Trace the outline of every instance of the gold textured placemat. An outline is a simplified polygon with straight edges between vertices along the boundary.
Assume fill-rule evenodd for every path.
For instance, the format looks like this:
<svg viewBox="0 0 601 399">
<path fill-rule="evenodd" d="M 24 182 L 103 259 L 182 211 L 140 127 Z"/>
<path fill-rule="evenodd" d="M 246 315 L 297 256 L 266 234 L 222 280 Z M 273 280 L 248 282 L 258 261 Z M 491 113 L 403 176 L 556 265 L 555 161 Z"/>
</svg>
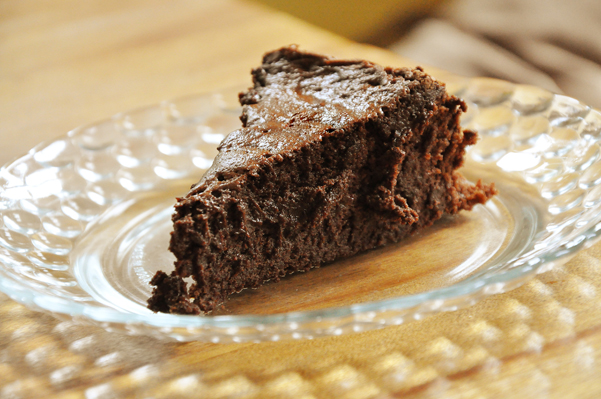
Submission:
<svg viewBox="0 0 601 399">
<path fill-rule="evenodd" d="M 434 397 L 438 398 L 541 397 L 597 397 L 601 392 L 601 382 L 597 377 L 601 351 L 601 301 L 598 293 L 601 288 L 601 244 L 578 255 L 564 266 L 542 274 L 517 290 L 489 298 L 467 309 L 436 315 L 405 325 L 364 333 L 315 340 L 252 344 L 167 343 L 144 337 L 131 337 L 77 324 L 73 320 L 59 321 L 51 316 L 31 311 L 2 295 L 0 302 L 0 398 L 58 397 L 63 398 L 118 398 L 122 397 L 161 398 L 278 398 L 282 397 L 327 398 Z"/>
</svg>

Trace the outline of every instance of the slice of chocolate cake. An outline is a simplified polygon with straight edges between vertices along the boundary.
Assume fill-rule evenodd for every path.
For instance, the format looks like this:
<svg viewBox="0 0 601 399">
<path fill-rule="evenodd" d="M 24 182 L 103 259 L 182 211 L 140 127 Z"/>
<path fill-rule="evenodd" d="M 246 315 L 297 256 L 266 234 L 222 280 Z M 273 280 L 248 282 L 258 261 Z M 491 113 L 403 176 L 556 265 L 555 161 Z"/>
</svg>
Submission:
<svg viewBox="0 0 601 399">
<path fill-rule="evenodd" d="M 287 47 L 266 54 L 260 67 L 252 71 L 254 87 L 240 95 L 243 128 L 229 134 L 221 144 L 213 165 L 185 197 L 177 200 L 170 250 L 176 255 L 175 270 L 169 275 L 159 271 L 150 283 L 156 287 L 147 304 L 152 311 L 192 314 L 211 311 L 230 295 L 246 288 L 255 288 L 269 280 L 276 281 L 288 274 L 309 269 L 380 246 L 395 242 L 431 224 L 445 213 L 453 214 L 483 203 L 495 193 L 493 186 L 469 183 L 455 170 L 462 165 L 465 146 L 476 143 L 476 133 L 460 130 L 459 115 L 467 108 L 463 101 L 446 93 L 445 87 L 419 69 L 386 69 L 367 61 L 341 60 L 299 51 L 294 47 Z M 188 289 L 183 279 L 188 277 L 195 281 Z"/>
</svg>

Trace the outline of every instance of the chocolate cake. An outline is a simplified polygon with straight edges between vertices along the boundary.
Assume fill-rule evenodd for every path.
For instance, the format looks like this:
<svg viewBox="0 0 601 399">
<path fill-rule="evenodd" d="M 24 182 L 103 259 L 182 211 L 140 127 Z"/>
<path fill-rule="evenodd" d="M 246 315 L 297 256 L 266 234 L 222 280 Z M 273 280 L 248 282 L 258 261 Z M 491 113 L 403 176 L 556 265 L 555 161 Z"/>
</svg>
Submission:
<svg viewBox="0 0 601 399">
<path fill-rule="evenodd" d="M 255 288 L 270 280 L 276 281 L 288 274 L 308 270 L 357 253 L 398 241 L 431 224 L 445 214 L 454 214 L 483 203 L 495 193 L 494 186 L 467 182 L 456 170 L 462 165 L 465 146 L 476 143 L 476 133 L 460 129 L 459 116 L 467 107 L 462 100 L 446 93 L 445 87 L 418 68 L 384 68 L 367 61 L 335 59 L 301 51 L 292 46 L 266 53 L 261 66 L 252 71 L 254 86 L 240 95 L 242 128 L 229 134 L 219 146 L 219 153 L 212 166 L 184 198 L 177 198 L 170 247 L 176 258 L 175 270 L 169 275 L 159 270 L 151 282 L 155 287 L 147 306 L 153 311 L 186 314 L 210 312 L 230 295 L 246 288 Z M 195 280 L 189 288 L 183 278 Z"/>
</svg>

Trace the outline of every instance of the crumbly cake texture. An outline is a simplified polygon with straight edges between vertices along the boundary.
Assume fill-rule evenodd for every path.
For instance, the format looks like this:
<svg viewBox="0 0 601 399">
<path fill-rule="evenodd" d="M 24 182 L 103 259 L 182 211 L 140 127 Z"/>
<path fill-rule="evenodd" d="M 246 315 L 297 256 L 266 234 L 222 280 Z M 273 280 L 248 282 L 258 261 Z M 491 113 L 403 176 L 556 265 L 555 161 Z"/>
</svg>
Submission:
<svg viewBox="0 0 601 399">
<path fill-rule="evenodd" d="M 397 241 L 431 224 L 445 214 L 454 214 L 485 202 L 495 193 L 494 185 L 467 182 L 456 170 L 462 165 L 465 147 L 476 142 L 476 133 L 460 129 L 459 116 L 467 107 L 462 100 L 446 93 L 445 87 L 418 68 L 385 68 L 363 60 L 340 60 L 301 51 L 292 45 L 266 54 L 261 66 L 252 71 L 254 86 L 240 96 L 243 127 L 229 134 L 219 146 L 219 153 L 212 166 L 185 197 L 176 200 L 170 247 L 176 258 L 175 270 L 169 275 L 159 270 L 150 283 L 155 287 L 147 306 L 153 311 L 183 314 L 198 314 L 212 311 L 234 293 L 246 288 L 256 288 L 268 281 L 276 281 L 288 274 L 311 269 L 330 262 Z M 194 281 L 189 288 L 183 279 L 189 277 Z"/>
</svg>

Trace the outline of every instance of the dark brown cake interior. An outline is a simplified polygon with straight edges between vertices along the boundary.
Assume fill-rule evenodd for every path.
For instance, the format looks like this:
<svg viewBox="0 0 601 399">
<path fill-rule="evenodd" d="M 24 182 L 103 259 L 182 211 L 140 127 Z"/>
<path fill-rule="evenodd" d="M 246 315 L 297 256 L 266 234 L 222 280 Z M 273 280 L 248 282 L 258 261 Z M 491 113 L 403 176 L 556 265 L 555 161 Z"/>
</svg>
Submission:
<svg viewBox="0 0 601 399">
<path fill-rule="evenodd" d="M 243 128 L 232 133 L 221 143 L 218 155 L 212 167 L 184 198 L 178 198 L 170 247 L 177 259 L 174 271 L 169 275 L 159 271 L 151 283 L 156 287 L 148 303 L 153 311 L 192 314 L 211 311 L 231 294 L 246 288 L 255 288 L 269 280 L 276 281 L 287 274 L 302 271 L 396 241 L 432 223 L 445 213 L 454 214 L 484 202 L 494 194 L 494 188 L 480 183 L 473 185 L 455 171 L 462 165 L 465 147 L 476 142 L 476 133 L 460 130 L 459 117 L 466 107 L 463 101 L 446 93 L 444 86 L 420 70 L 383 68 L 366 61 L 343 61 L 299 51 L 292 46 L 266 54 L 262 66 L 253 71 L 254 87 L 241 95 Z M 195 282 L 188 290 L 182 278 L 192 277 Z"/>
</svg>

